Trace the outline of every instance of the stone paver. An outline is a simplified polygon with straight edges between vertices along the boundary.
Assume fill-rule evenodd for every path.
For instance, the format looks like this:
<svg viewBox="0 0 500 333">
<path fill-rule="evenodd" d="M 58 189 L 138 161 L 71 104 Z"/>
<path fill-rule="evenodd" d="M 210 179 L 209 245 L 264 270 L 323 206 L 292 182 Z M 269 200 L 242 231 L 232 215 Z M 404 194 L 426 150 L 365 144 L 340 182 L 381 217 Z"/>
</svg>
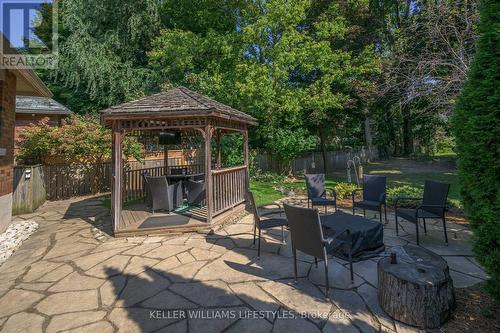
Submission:
<svg viewBox="0 0 500 333">
<path fill-rule="evenodd" d="M 14 289 L 4 295 L 0 300 L 0 317 L 8 316 L 17 312 L 25 310 L 29 308 L 38 301 L 43 298 L 43 294 L 31 291 Z"/>
<path fill-rule="evenodd" d="M 57 332 L 67 330 L 94 323 L 101 320 L 106 315 L 106 311 L 86 311 L 82 312 L 76 312 L 58 315 L 53 316 L 46 330 L 47 333 Z"/>
<path fill-rule="evenodd" d="M 315 267 L 313 257 L 298 253 L 298 283 L 294 282 L 290 235 L 285 231 L 286 242 L 281 244 L 281 229 L 265 231 L 260 259 L 253 245 L 253 218 L 249 216 L 212 234 L 191 234 L 117 239 L 107 236 L 90 224 L 109 213 L 96 198 L 90 197 L 57 202 L 48 202 L 35 213 L 16 217 L 20 221 L 32 218 L 41 226 L 0 269 L 0 332 L 166 332 L 348 332 L 419 332 L 414 328 L 392 321 L 378 305 L 377 290 L 376 258 L 354 263 L 355 279 L 351 284 L 347 262 L 336 258 L 329 258 L 330 301 L 324 298 L 325 279 L 323 262 Z M 450 245 L 445 246 L 440 224 L 430 222 L 428 235 L 422 235 L 422 245 L 447 259 L 456 288 L 485 281 L 488 277 L 472 257 L 470 232 L 465 226 L 449 224 Z M 414 226 L 403 221 L 399 236 L 395 234 L 394 217 L 389 213 L 389 223 L 384 230 L 384 241 L 387 247 L 415 243 Z"/>
<path fill-rule="evenodd" d="M 9 317 L 0 332 L 4 333 L 14 332 L 39 333 L 43 332 L 42 327 L 44 320 L 42 316 L 35 314 L 22 312 Z"/>
<path fill-rule="evenodd" d="M 234 295 L 226 283 L 219 281 L 208 281 L 204 282 L 180 283 L 172 285 L 169 289 L 183 296 L 191 301 L 204 307 L 229 306 L 242 305 L 241 301 Z"/>
<path fill-rule="evenodd" d="M 98 294 L 97 290 L 88 290 L 84 291 L 62 292 L 48 296 L 35 307 L 38 311 L 47 315 L 52 315 L 66 313 L 70 312 L 92 310 L 97 309 L 98 305 Z"/>
</svg>

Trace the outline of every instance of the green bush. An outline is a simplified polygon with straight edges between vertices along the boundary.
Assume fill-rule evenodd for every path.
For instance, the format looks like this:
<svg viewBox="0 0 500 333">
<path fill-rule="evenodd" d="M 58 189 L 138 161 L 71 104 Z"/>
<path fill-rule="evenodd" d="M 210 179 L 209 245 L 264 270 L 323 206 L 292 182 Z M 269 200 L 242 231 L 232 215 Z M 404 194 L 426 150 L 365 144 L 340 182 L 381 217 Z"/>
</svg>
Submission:
<svg viewBox="0 0 500 333">
<path fill-rule="evenodd" d="M 275 183 L 279 183 L 284 182 L 285 178 L 285 176 L 278 174 L 270 172 L 266 172 L 264 173 L 256 173 L 251 176 L 251 180 L 253 181 L 262 182 Z"/>
<path fill-rule="evenodd" d="M 337 194 L 337 199 L 341 200 L 343 199 L 347 199 L 352 197 L 352 191 L 358 188 L 357 184 L 342 182 L 338 182 L 334 187 L 335 190 Z"/>
<path fill-rule="evenodd" d="M 466 82 L 457 103 L 453 120 L 453 130 L 456 137 L 456 149 L 458 157 L 458 176 L 465 213 L 469 219 L 474 233 L 474 250 L 476 257 L 491 277 L 487 285 L 488 291 L 496 298 L 500 300 L 500 164 L 498 142 L 500 135 L 500 92 L 498 82 L 500 57 L 498 56 L 500 33 L 500 2 L 493 0 L 482 0 L 480 4 L 479 38 L 477 42 L 476 54 Z"/>
<path fill-rule="evenodd" d="M 387 190 L 387 205 L 391 207 L 395 205 L 395 199 L 399 197 L 407 197 L 418 198 L 422 197 L 423 193 L 422 188 L 416 186 L 410 185 L 399 185 L 401 186 L 392 187 Z M 416 202 L 406 201 L 401 201 L 399 206 L 406 207 L 414 206 Z"/>
</svg>

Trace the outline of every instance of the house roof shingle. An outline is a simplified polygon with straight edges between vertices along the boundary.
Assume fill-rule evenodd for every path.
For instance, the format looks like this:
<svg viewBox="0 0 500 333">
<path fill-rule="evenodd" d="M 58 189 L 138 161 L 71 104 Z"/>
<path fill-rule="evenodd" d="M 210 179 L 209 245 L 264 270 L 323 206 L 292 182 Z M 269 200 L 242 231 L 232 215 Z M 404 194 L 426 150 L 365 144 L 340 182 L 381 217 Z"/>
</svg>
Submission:
<svg viewBox="0 0 500 333">
<path fill-rule="evenodd" d="M 74 113 L 66 107 L 54 100 L 50 98 L 44 97 L 22 96 L 16 96 L 16 113 L 42 114 L 65 115 L 70 115 Z"/>
<path fill-rule="evenodd" d="M 256 124 L 257 120 L 253 117 L 247 114 L 188 89 L 184 87 L 174 88 L 136 100 L 117 105 L 101 111 L 101 113 L 104 118 L 108 117 L 130 115 L 155 115 L 178 116 L 188 116 L 211 115 L 213 112 L 222 114 L 228 117 L 250 124 Z"/>
</svg>

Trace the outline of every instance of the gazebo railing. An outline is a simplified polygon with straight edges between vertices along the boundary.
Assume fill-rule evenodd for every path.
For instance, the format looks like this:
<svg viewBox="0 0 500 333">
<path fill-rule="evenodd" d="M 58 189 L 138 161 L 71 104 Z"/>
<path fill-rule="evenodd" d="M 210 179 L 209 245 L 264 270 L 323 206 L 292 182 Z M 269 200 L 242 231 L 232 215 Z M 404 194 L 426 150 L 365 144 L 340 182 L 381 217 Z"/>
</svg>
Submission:
<svg viewBox="0 0 500 333">
<path fill-rule="evenodd" d="M 213 210 L 213 215 L 216 215 L 245 201 L 247 166 L 245 165 L 222 169 L 212 171 L 212 179 L 213 189 L 212 194 Z"/>
<path fill-rule="evenodd" d="M 247 166 L 240 166 L 214 170 L 211 171 L 212 179 L 212 215 L 215 216 L 244 202 L 245 200 L 246 188 Z M 131 170 L 124 170 L 123 202 L 128 202 L 141 199 L 145 197 L 145 190 L 142 176 L 140 175 L 144 172 L 148 172 L 151 176 L 164 176 L 165 170 L 162 165 L 157 167 L 146 168 Z M 189 168 L 187 173 L 197 173 L 201 171 L 201 166 L 197 165 L 183 166 Z M 172 168 L 177 168 L 180 166 L 172 166 Z"/>
</svg>

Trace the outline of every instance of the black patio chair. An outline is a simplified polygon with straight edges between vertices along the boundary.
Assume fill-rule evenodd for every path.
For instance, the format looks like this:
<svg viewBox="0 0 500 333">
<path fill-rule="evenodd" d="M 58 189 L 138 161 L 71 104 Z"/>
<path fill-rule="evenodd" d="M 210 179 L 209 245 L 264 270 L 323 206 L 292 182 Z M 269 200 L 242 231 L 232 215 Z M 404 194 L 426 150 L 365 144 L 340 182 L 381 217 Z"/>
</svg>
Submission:
<svg viewBox="0 0 500 333">
<path fill-rule="evenodd" d="M 293 206 L 285 204 L 284 208 L 288 222 L 291 236 L 292 248 L 294 260 L 294 271 L 295 281 L 297 281 L 297 256 L 296 251 L 298 250 L 314 257 L 317 267 L 317 259 L 323 260 L 325 268 L 326 289 L 325 294 L 326 298 L 329 298 L 329 288 L 328 265 L 327 247 L 335 248 L 348 245 L 348 252 L 350 267 L 350 274 L 351 282 L 354 282 L 354 277 L 351 252 L 352 247 L 350 233 L 349 229 L 339 230 L 324 238 L 323 231 L 318 210 Z"/>
<path fill-rule="evenodd" d="M 308 207 L 314 208 L 316 206 L 321 206 L 325 207 L 325 213 L 327 213 L 327 206 L 334 206 L 336 212 L 337 209 L 336 202 L 336 193 L 334 189 L 326 189 L 325 184 L 325 174 L 306 174 L 305 176 L 307 191 L 308 199 L 307 197 Z M 332 195 L 332 198 L 327 198 L 327 191 L 330 191 Z"/>
<path fill-rule="evenodd" d="M 424 193 L 422 198 L 418 198 L 400 197 L 395 199 L 395 216 L 396 230 L 397 236 L 399 231 L 398 222 L 398 216 L 416 225 L 416 235 L 417 245 L 419 245 L 419 219 L 423 219 L 424 233 L 427 234 L 426 219 L 441 219 L 443 224 L 445 243 L 448 244 L 448 240 L 446 227 L 445 214 L 447 210 L 447 200 L 450 184 L 426 180 L 424 187 Z M 402 208 L 398 207 L 399 202 L 404 200 L 421 200 L 421 202 L 415 209 L 407 208 Z"/>
<path fill-rule="evenodd" d="M 287 219 L 281 216 L 284 212 L 279 204 L 270 204 L 267 206 L 277 206 L 279 210 L 277 212 L 276 210 L 264 213 L 260 213 L 256 204 L 254 196 L 252 192 L 248 191 L 247 194 L 247 200 L 251 207 L 252 212 L 254 217 L 253 244 L 255 247 L 257 228 L 258 230 L 258 257 L 260 257 L 261 247 L 261 229 L 268 229 L 276 227 L 281 227 L 282 244 L 284 242 L 284 227 L 288 225 Z M 269 215 L 279 214 L 280 217 L 269 217 Z"/>
<path fill-rule="evenodd" d="M 205 199 L 205 192 L 206 194 L 205 187 L 205 182 L 206 181 L 202 180 L 197 181 L 189 179 L 187 181 L 187 200 L 189 205 L 195 205 L 200 206 L 204 203 Z"/>
<path fill-rule="evenodd" d="M 145 178 L 150 190 L 152 202 L 151 207 L 154 215 L 155 210 L 165 210 L 170 212 L 182 204 L 182 186 L 181 182 L 175 183 L 177 184 L 168 185 L 166 178 L 162 176 L 157 177 L 145 176 Z"/>
<path fill-rule="evenodd" d="M 366 216 L 366 210 L 375 211 L 379 212 L 380 222 L 382 224 L 382 205 L 384 208 L 384 213 L 386 224 L 387 222 L 386 197 L 386 185 L 387 179 L 385 176 L 371 175 L 363 175 L 363 189 L 357 189 L 352 192 L 353 215 L 355 215 L 355 209 L 359 208 L 363 209 L 363 215 Z M 356 201 L 356 193 L 361 191 L 363 192 L 362 201 Z"/>
<path fill-rule="evenodd" d="M 148 183 L 146 177 L 150 176 L 150 173 L 147 171 L 141 173 L 142 181 L 143 179 L 143 184 L 146 196 L 145 195 L 145 199 L 144 199 L 147 206 L 147 207 L 151 207 L 152 205 L 152 197 L 150 188 Z"/>
</svg>

